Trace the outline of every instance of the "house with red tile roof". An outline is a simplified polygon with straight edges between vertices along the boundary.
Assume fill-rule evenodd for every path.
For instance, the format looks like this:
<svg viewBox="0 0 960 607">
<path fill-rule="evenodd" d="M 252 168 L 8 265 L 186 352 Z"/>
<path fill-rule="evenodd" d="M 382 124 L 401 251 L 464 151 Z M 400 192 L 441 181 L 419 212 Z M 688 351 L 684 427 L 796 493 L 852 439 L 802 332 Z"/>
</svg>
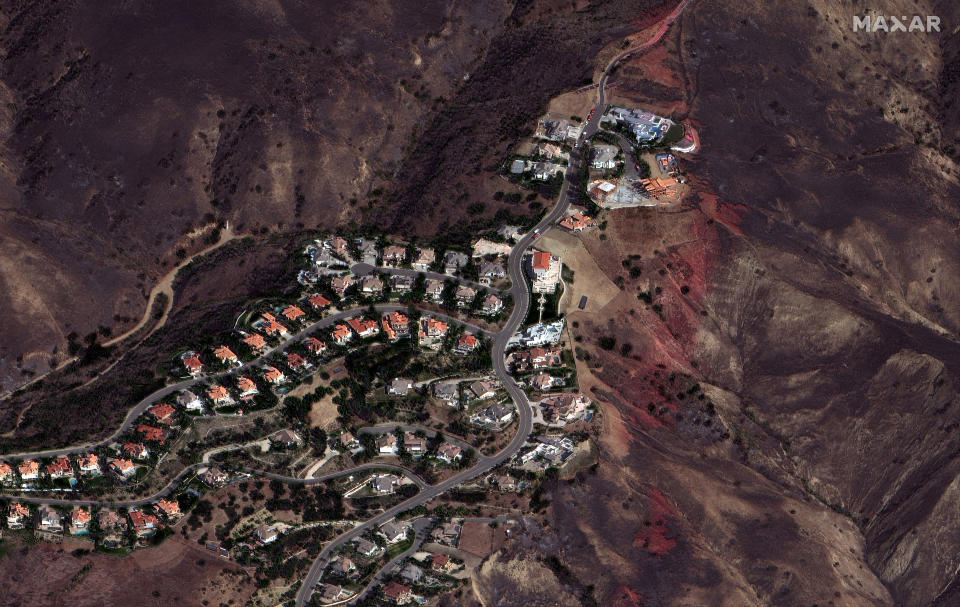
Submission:
<svg viewBox="0 0 960 607">
<path fill-rule="evenodd" d="M 455 568 L 456 566 L 447 554 L 432 553 L 431 558 L 430 557 L 432 569 L 443 572 L 448 572 Z"/>
<path fill-rule="evenodd" d="M 374 336 L 379 333 L 379 328 L 378 323 L 374 320 L 357 317 L 347 320 L 347 324 L 359 337 L 364 338 Z"/>
<path fill-rule="evenodd" d="M 315 293 L 307 298 L 308 303 L 316 310 L 321 310 L 331 305 L 332 302 L 320 293 Z"/>
<path fill-rule="evenodd" d="M 89 509 L 82 507 L 75 507 L 71 513 L 71 522 L 70 529 L 72 534 L 82 534 L 87 530 L 91 517 Z"/>
<path fill-rule="evenodd" d="M 297 371 L 306 367 L 307 362 L 304 357 L 299 354 L 295 352 L 288 352 L 286 356 L 286 363 L 292 370 Z"/>
<path fill-rule="evenodd" d="M 145 440 L 155 442 L 162 444 L 165 442 L 167 434 L 165 429 L 145 424 L 139 424 L 136 429 L 138 433 L 142 434 Z"/>
<path fill-rule="evenodd" d="M 383 316 L 381 320 L 381 325 L 384 332 L 391 341 L 395 341 L 401 338 L 408 337 L 410 333 L 408 316 L 397 310 Z"/>
<path fill-rule="evenodd" d="M 446 335 L 448 328 L 447 323 L 443 321 L 430 316 L 428 316 L 421 319 L 421 334 L 424 336 L 434 338 L 442 337 Z"/>
<path fill-rule="evenodd" d="M 156 510 L 165 516 L 169 520 L 180 516 L 181 512 L 179 504 L 177 500 L 172 500 L 160 499 L 156 504 Z"/>
<path fill-rule="evenodd" d="M 471 333 L 465 331 L 458 340 L 456 351 L 459 353 L 465 354 L 471 352 L 477 348 L 478 344 L 477 338 Z"/>
<path fill-rule="evenodd" d="M 46 466 L 46 471 L 50 478 L 55 479 L 64 478 L 73 476 L 73 469 L 70 460 L 65 456 L 57 456 L 52 463 Z"/>
<path fill-rule="evenodd" d="M 263 374 L 264 378 L 269 382 L 276 385 L 284 382 L 286 378 L 284 374 L 277 368 L 272 366 L 265 367 Z"/>
<path fill-rule="evenodd" d="M 13 469 L 11 465 L 6 462 L 0 462 L 0 483 L 6 483 L 14 481 Z"/>
<path fill-rule="evenodd" d="M 237 384 L 241 398 L 249 398 L 259 393 L 255 382 L 251 378 L 244 376 L 238 377 Z"/>
<path fill-rule="evenodd" d="M 184 366 L 190 375 L 197 376 L 203 372 L 203 364 L 195 353 L 188 353 L 183 356 L 182 361 Z"/>
<path fill-rule="evenodd" d="M 389 341 L 394 342 L 398 340 L 399 338 L 397 334 L 393 329 L 385 317 L 381 321 L 381 329 Z"/>
<path fill-rule="evenodd" d="M 262 315 L 263 320 L 260 328 L 268 335 L 275 335 L 284 336 L 288 334 L 288 331 L 286 327 L 277 321 L 276 317 L 271 312 L 264 312 Z"/>
<path fill-rule="evenodd" d="M 145 537 L 154 534 L 159 525 L 159 521 L 156 516 L 138 509 L 133 509 L 128 514 L 132 527 L 136 532 L 138 537 Z"/>
<path fill-rule="evenodd" d="M 282 310 L 281 314 L 289 320 L 295 322 L 305 315 L 304 311 L 297 306 L 292 304 L 291 304 Z"/>
<path fill-rule="evenodd" d="M 238 363 L 239 359 L 235 353 L 226 345 L 221 345 L 214 349 L 214 354 L 223 364 L 231 364 Z"/>
<path fill-rule="evenodd" d="M 149 455 L 149 450 L 143 443 L 125 442 L 122 446 L 122 450 L 124 454 L 135 459 L 146 459 Z"/>
<path fill-rule="evenodd" d="M 315 355 L 320 355 L 326 350 L 326 346 L 324 342 L 315 337 L 309 337 L 303 342 L 308 351 Z"/>
<path fill-rule="evenodd" d="M 83 455 L 78 458 L 78 465 L 81 474 L 89 476 L 96 476 L 100 474 L 99 459 L 96 453 L 90 453 Z"/>
<path fill-rule="evenodd" d="M 413 594 L 411 588 L 395 581 L 392 581 L 383 588 L 383 595 L 397 604 L 400 605 L 407 603 L 413 598 Z"/>
<path fill-rule="evenodd" d="M 110 461 L 108 466 L 111 471 L 122 478 L 128 478 L 134 474 L 137 469 L 131 460 L 122 458 L 115 458 Z"/>
<path fill-rule="evenodd" d="M 207 394 L 211 401 L 216 405 L 225 405 L 233 402 L 228 390 L 223 386 L 219 384 L 214 384 L 207 390 Z"/>
<path fill-rule="evenodd" d="M 267 343 L 263 336 L 257 333 L 251 333 L 243 338 L 242 340 L 253 352 L 261 352 L 267 348 Z"/>
<path fill-rule="evenodd" d="M 31 514 L 29 508 L 18 502 L 12 502 L 8 508 L 7 521 L 8 528 L 13 529 L 23 529 L 25 519 Z"/>
<path fill-rule="evenodd" d="M 344 345 L 352 339 L 352 333 L 346 324 L 341 323 L 336 325 L 332 331 L 332 337 L 335 343 L 339 345 Z"/>
<path fill-rule="evenodd" d="M 559 225 L 567 229 L 575 232 L 580 231 L 592 225 L 594 220 L 581 211 L 568 216 L 559 222 Z"/>
<path fill-rule="evenodd" d="M 147 411 L 148 415 L 154 418 L 157 422 L 169 425 L 173 422 L 176 409 L 170 404 L 161 402 L 153 405 Z"/>
<path fill-rule="evenodd" d="M 34 480 L 39 478 L 39 462 L 35 460 L 23 460 L 18 466 L 18 470 L 21 480 Z"/>
</svg>

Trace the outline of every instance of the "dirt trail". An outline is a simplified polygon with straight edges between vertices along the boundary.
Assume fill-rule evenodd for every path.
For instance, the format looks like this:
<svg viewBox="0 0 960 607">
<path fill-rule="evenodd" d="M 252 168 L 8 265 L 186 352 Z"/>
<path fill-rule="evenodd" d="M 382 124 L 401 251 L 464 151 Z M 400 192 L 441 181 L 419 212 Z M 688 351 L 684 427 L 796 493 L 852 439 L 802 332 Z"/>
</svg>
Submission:
<svg viewBox="0 0 960 607">
<path fill-rule="evenodd" d="M 220 239 L 215 243 L 187 257 L 157 281 L 150 293 L 143 316 L 136 325 L 122 334 L 112 338 L 101 345 L 108 346 L 121 342 L 141 329 L 149 322 L 156 299 L 161 292 L 168 298 L 163 314 L 156 324 L 144 338 L 148 336 L 165 324 L 173 302 L 173 283 L 178 272 L 191 263 L 195 259 L 212 251 L 239 237 L 233 230 L 228 221 L 222 230 Z"/>
<path fill-rule="evenodd" d="M 179 271 L 198 257 L 205 255 L 235 239 L 240 237 L 227 222 L 222 230 L 220 239 L 215 243 L 187 257 L 159 279 L 152 289 L 148 299 L 144 313 L 140 321 L 133 327 L 122 334 L 103 342 L 102 346 L 109 346 L 120 343 L 143 328 L 151 319 L 155 301 L 161 292 L 168 298 L 162 315 L 148 333 L 143 336 L 131 349 L 140 345 L 143 341 L 166 323 L 173 303 L 173 283 Z M 79 359 L 75 356 L 65 360 L 54 368 L 36 377 L 30 381 L 20 386 L 21 390 L 53 373 L 60 370 Z M 17 420 L 14 426 L 11 430 L 0 435 L 0 437 L 9 437 L 13 436 L 21 424 L 25 415 L 31 407 L 27 406 L 18 413 Z M 83 384 L 85 386 L 97 380 L 104 374 L 109 371 L 120 361 L 121 357 Z M 14 392 L 10 392 L 1 399 L 7 398 Z"/>
</svg>

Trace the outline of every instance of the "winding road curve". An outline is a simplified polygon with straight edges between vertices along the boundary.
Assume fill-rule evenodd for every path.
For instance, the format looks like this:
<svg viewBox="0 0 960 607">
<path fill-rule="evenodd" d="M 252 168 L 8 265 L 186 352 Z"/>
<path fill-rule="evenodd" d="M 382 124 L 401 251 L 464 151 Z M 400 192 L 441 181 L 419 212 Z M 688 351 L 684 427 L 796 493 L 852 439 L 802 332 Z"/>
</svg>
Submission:
<svg viewBox="0 0 960 607">
<path fill-rule="evenodd" d="M 316 484 L 359 471 L 371 469 L 393 469 L 412 479 L 421 490 L 418 494 L 392 507 L 337 537 L 324 548 L 312 564 L 296 597 L 296 607 L 306 606 L 333 553 L 342 546 L 371 529 L 389 521 L 401 513 L 426 503 L 452 488 L 485 473 L 512 458 L 529 438 L 533 422 L 532 408 L 524 392 L 507 372 L 505 354 L 507 343 L 526 317 L 530 303 L 530 293 L 523 273 L 522 262 L 524 254 L 540 234 L 564 216 L 569 204 L 568 194 L 571 183 L 569 176 L 564 181 L 553 209 L 543 217 L 532 231 L 523 236 L 511 251 L 508 261 L 508 273 L 512 283 L 509 291 L 515 304 L 505 325 L 499 332 L 494 333 L 467 322 L 436 312 L 430 314 L 468 327 L 473 331 L 493 337 L 493 370 L 517 407 L 519 422 L 516 434 L 508 445 L 496 454 L 488 456 L 478 453 L 476 465 L 434 485 L 430 485 L 410 470 L 396 465 L 372 462 L 313 478 L 304 479 L 251 469 L 246 472 L 265 478 L 293 484 Z M 4 455 L 5 460 L 73 454 L 112 442 L 129 429 L 137 418 L 151 405 L 171 394 L 206 380 L 234 374 L 259 364 L 270 354 L 286 347 L 314 331 L 363 312 L 369 308 L 355 308 L 332 314 L 310 325 L 250 362 L 213 375 L 183 381 L 168 385 L 147 397 L 131 409 L 119 429 L 107 439 L 93 443 L 50 450 Z M 591 118 L 585 125 L 578 147 L 596 132 L 605 107 L 604 90 L 609 74 L 620 60 L 655 45 L 690 0 L 683 0 L 661 24 L 652 38 L 640 45 L 623 51 L 611 60 L 599 79 L 597 103 Z M 42 504 L 68 505 L 139 506 L 153 502 L 171 492 L 184 477 L 206 463 L 198 463 L 186 467 L 160 491 L 148 497 L 125 501 L 93 500 L 73 500 L 39 497 L 19 497 L 19 501 Z M 409 553 L 415 550 L 423 540 L 424 528 L 416 527 L 416 539 L 410 549 L 392 560 L 377 572 L 370 583 L 353 600 L 365 595 L 376 583 Z M 379 304 L 374 307 L 379 311 L 403 310 L 408 306 L 399 304 Z M 580 161 L 575 151 L 570 167 Z M 377 268 L 386 272 L 392 268 Z"/>
<path fill-rule="evenodd" d="M 336 312 L 307 326 L 278 345 L 269 349 L 253 360 L 221 372 L 185 380 L 168 385 L 147 396 L 130 410 L 119 428 L 110 436 L 95 442 L 48 450 L 7 454 L 0 456 L 3 460 L 18 460 L 41 457 L 53 457 L 84 452 L 115 441 L 132 427 L 135 422 L 149 407 L 174 393 L 208 380 L 213 380 L 242 372 L 251 369 L 264 362 L 267 357 L 301 340 L 315 331 L 351 317 L 367 312 L 370 307 L 358 307 Z M 424 313 L 462 325 L 479 334 L 490 335 L 490 331 L 466 321 L 436 311 L 428 311 Z M 396 310 L 406 310 L 408 306 L 403 304 L 386 303 L 374 305 L 375 309 L 381 312 L 388 312 Z"/>
</svg>

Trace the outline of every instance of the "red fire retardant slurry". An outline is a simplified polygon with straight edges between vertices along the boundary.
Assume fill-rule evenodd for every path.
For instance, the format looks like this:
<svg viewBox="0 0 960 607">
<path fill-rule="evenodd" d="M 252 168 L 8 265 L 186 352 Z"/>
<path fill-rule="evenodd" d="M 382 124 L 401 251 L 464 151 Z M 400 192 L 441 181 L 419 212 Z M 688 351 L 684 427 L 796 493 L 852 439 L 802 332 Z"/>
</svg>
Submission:
<svg viewBox="0 0 960 607">
<path fill-rule="evenodd" d="M 657 488 L 651 488 L 647 491 L 648 509 L 648 514 L 643 526 L 634 536 L 634 545 L 654 556 L 661 557 L 676 545 L 677 541 L 674 537 L 669 537 L 669 530 L 667 517 L 674 517 L 676 513 L 664 495 Z"/>
</svg>

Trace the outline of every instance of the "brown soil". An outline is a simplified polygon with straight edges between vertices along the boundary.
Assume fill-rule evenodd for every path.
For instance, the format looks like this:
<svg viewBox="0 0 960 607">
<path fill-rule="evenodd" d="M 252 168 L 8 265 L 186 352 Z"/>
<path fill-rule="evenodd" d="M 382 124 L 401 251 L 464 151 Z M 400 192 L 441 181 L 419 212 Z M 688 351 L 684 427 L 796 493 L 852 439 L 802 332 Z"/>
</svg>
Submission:
<svg viewBox="0 0 960 607">
<path fill-rule="evenodd" d="M 214 606 L 234 601 L 242 603 L 253 594 L 254 584 L 246 572 L 188 541 L 172 536 L 158 547 L 136 551 L 129 556 L 123 557 L 94 552 L 80 556 L 73 556 L 68 541 L 61 545 L 44 542 L 31 546 L 13 547 L 0 560 L 0 584 L 4 589 L 3 604 L 11 607 L 73 605 L 79 606 L 130 605 L 200 605 L 205 599 Z"/>
</svg>

